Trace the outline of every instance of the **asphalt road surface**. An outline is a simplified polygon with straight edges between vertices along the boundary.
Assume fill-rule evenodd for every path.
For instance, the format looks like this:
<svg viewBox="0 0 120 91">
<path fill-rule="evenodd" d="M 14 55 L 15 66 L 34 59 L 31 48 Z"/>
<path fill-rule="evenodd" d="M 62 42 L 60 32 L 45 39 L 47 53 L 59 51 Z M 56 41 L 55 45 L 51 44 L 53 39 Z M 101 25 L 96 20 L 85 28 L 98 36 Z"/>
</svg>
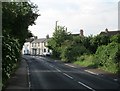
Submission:
<svg viewBox="0 0 120 91">
<path fill-rule="evenodd" d="M 23 57 L 27 60 L 28 66 L 28 72 L 29 80 L 28 78 L 30 90 L 33 91 L 45 89 L 52 90 L 57 89 L 57 90 L 61 89 L 60 90 L 64 89 L 69 90 L 73 89 L 74 90 L 86 90 L 90 91 L 105 90 L 111 90 L 120 91 L 120 84 L 117 82 L 111 79 L 108 79 L 104 77 L 102 77 L 98 75 L 91 74 L 87 72 L 82 69 L 71 66 L 64 63 L 59 62 L 54 60 L 50 60 L 49 58 L 41 57 L 29 56 L 25 56 Z"/>
</svg>

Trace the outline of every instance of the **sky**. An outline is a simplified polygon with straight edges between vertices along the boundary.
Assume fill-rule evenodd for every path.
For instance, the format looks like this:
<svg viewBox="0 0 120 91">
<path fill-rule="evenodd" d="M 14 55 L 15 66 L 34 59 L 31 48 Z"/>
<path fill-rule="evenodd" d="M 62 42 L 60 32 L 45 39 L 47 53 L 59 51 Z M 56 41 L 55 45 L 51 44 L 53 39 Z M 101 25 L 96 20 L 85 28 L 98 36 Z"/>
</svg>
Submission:
<svg viewBox="0 0 120 91">
<path fill-rule="evenodd" d="M 51 38 L 55 28 L 55 22 L 58 21 L 58 25 L 67 27 L 68 31 L 74 34 L 78 34 L 80 32 L 80 28 L 84 30 L 84 35 L 87 36 L 92 35 L 96 35 L 105 30 L 105 28 L 108 28 L 108 30 L 118 30 L 118 3 L 120 0 L 30 0 L 35 4 L 37 4 L 39 12 L 38 13 L 42 15 L 40 16 L 39 16 L 35 22 L 36 22 L 36 25 L 30 26 L 29 29 L 35 36 L 38 36 L 38 38 L 45 38 L 47 34 L 49 34 Z"/>
</svg>

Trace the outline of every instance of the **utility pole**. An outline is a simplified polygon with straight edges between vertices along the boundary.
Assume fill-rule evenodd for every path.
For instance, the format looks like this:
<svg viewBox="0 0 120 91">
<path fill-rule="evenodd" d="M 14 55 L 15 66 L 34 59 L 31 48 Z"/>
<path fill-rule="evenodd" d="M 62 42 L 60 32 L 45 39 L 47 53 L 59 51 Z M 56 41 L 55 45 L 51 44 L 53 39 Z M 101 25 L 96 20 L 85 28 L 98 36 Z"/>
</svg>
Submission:
<svg viewBox="0 0 120 91">
<path fill-rule="evenodd" d="M 57 30 L 57 25 L 58 21 L 56 21 L 55 30 Z"/>
</svg>

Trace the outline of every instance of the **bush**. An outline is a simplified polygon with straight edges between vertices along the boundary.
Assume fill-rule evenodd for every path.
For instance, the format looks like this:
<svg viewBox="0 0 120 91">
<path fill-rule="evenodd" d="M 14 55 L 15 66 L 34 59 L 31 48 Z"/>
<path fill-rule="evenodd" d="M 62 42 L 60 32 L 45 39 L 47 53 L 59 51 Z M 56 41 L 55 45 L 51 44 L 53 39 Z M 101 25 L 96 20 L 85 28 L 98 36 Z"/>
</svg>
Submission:
<svg viewBox="0 0 120 91">
<path fill-rule="evenodd" d="M 100 67 L 106 70 L 107 71 L 113 72 L 114 73 L 118 73 L 119 71 L 119 66 L 120 60 L 119 62 L 120 57 L 119 59 L 120 55 L 120 44 L 118 43 L 113 43 L 115 42 L 111 43 L 106 46 L 102 46 L 98 47 L 98 48 L 95 55 L 95 61 L 94 61 L 97 66 L 98 64 L 98 67 Z"/>
<path fill-rule="evenodd" d="M 77 57 L 83 55 L 84 53 L 88 53 L 88 51 L 84 46 L 80 45 L 75 46 L 75 47 L 71 45 L 72 46 L 67 46 L 62 48 L 61 55 L 61 59 L 65 62 L 72 62 L 77 60 Z"/>
<path fill-rule="evenodd" d="M 95 67 L 93 60 L 94 60 L 94 55 L 83 55 L 79 57 L 77 57 L 77 61 L 73 63 L 76 64 L 77 64 L 81 66 L 90 66 Z"/>
<path fill-rule="evenodd" d="M 17 66 L 17 63 L 20 57 L 20 46 L 17 40 L 13 38 L 12 38 L 8 35 L 4 37 L 3 38 L 2 48 L 3 46 L 2 50 L 3 48 L 2 53 L 2 59 L 3 57 L 2 66 L 2 75 L 3 85 L 7 80 L 9 77 L 10 79 L 10 76 L 14 70 Z"/>
</svg>

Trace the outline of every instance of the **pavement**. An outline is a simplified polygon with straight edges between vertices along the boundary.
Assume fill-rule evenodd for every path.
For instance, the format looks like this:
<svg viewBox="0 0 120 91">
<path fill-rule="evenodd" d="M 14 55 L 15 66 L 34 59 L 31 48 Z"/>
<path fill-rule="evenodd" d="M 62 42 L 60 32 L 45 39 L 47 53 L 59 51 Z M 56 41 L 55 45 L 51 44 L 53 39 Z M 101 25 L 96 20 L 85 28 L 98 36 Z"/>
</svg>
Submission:
<svg viewBox="0 0 120 91">
<path fill-rule="evenodd" d="M 8 83 L 4 91 L 30 91 L 29 87 L 28 78 L 28 70 L 27 66 L 28 66 L 26 61 L 23 59 L 22 60 L 20 66 L 16 71 L 14 75 L 8 80 Z M 112 79 L 117 81 L 120 82 L 120 77 L 117 75 L 112 74 L 104 71 L 100 69 L 96 69 L 85 67 L 81 67 L 77 65 L 71 64 L 68 65 L 72 65 L 74 67 L 80 68 L 84 70 L 89 73 L 97 75 L 99 75 Z"/>
<path fill-rule="evenodd" d="M 23 59 L 22 59 L 19 67 L 16 71 L 14 75 L 13 73 L 13 75 L 8 81 L 7 86 L 6 86 L 4 91 L 29 91 L 28 81 L 27 70 L 27 64 L 25 60 Z"/>
</svg>

